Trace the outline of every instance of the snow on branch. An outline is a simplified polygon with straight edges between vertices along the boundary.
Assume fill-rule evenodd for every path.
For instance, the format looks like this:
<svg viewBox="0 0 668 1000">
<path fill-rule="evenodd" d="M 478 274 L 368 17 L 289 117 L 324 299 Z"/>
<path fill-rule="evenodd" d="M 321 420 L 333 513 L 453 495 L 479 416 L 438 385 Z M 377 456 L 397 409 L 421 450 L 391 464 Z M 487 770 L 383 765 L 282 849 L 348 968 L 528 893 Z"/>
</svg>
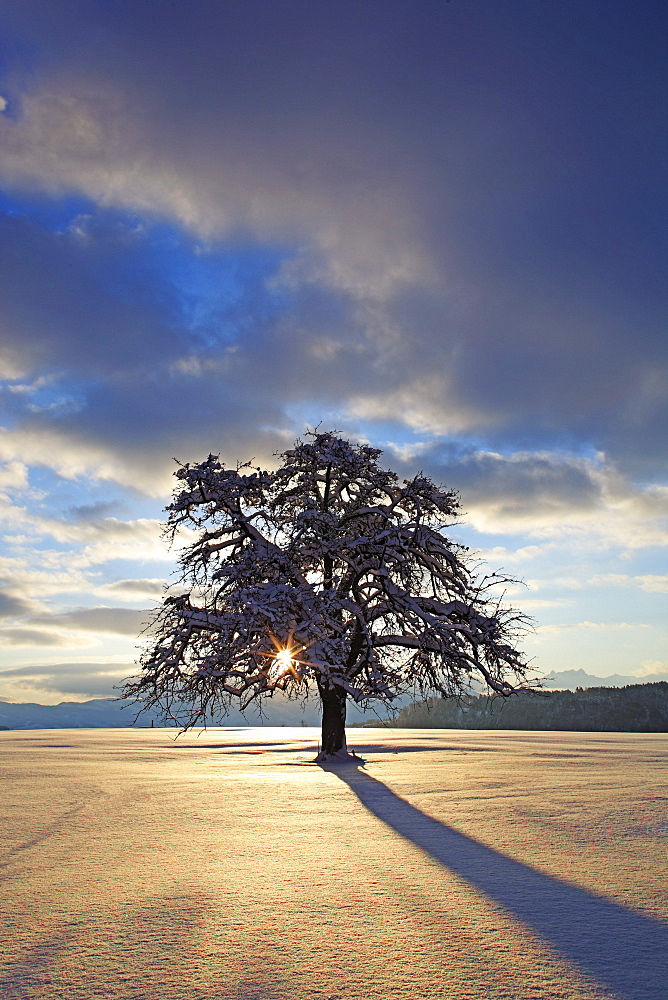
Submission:
<svg viewBox="0 0 668 1000">
<path fill-rule="evenodd" d="M 228 708 L 232 699 L 240 699 L 242 707 L 280 690 L 297 697 L 316 687 L 320 693 L 338 690 L 364 706 L 374 700 L 388 703 L 407 690 L 450 695 L 466 690 L 475 674 L 493 691 L 507 696 L 526 685 L 527 665 L 515 645 L 526 624 L 524 616 L 494 599 L 499 584 L 512 581 L 494 574 L 480 577 L 468 550 L 447 537 L 459 514 L 458 494 L 437 486 L 422 474 L 401 483 L 395 473 L 378 466 L 380 450 L 347 442 L 333 433 L 316 431 L 281 455 L 274 471 L 243 465 L 228 470 L 211 454 L 204 463 L 181 466 L 176 473 L 179 485 L 168 508 L 167 535 L 173 543 L 185 527 L 197 535 L 178 555 L 184 594 L 166 598 L 152 625 L 150 646 L 141 659 L 141 673 L 126 685 L 125 696 L 175 712 L 179 704 L 187 726 Z"/>
</svg>

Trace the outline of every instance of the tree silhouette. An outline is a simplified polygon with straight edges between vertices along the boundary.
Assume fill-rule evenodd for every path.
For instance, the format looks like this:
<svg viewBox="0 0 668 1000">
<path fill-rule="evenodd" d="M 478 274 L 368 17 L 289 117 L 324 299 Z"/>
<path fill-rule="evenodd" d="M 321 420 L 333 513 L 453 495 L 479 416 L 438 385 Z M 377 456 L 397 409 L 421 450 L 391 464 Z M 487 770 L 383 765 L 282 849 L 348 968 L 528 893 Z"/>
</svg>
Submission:
<svg viewBox="0 0 668 1000">
<path fill-rule="evenodd" d="M 346 752 L 345 721 L 347 698 L 365 707 L 375 700 L 389 705 L 400 693 L 458 695 L 477 674 L 490 690 L 506 696 L 519 689 L 526 677 L 526 662 L 514 645 L 526 619 L 499 600 L 499 586 L 509 579 L 495 574 L 480 575 L 467 549 L 449 540 L 443 531 L 455 523 L 459 507 L 458 494 L 438 487 L 422 474 L 401 483 L 396 473 L 378 467 L 379 450 L 316 430 L 280 456 L 281 465 L 272 472 L 247 464 L 225 469 L 213 454 L 204 463 L 179 467 L 174 501 L 169 505 L 166 531 L 172 545 L 184 527 L 196 534 L 180 553 L 181 583 L 186 592 L 166 597 L 151 626 L 151 645 L 141 659 L 141 674 L 125 683 L 124 695 L 180 720 L 185 728 L 199 724 L 239 700 L 241 709 L 280 690 L 294 697 L 317 688 L 322 705 L 321 759 Z"/>
</svg>

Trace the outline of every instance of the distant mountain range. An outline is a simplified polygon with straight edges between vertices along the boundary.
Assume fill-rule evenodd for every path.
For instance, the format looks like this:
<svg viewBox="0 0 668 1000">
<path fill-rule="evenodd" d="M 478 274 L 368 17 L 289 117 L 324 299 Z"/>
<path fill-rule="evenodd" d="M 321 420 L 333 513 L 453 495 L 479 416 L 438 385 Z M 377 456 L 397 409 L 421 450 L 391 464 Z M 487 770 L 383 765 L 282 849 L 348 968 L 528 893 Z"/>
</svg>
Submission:
<svg viewBox="0 0 668 1000">
<path fill-rule="evenodd" d="M 16 729 L 104 728 L 145 727 L 164 725 L 157 712 L 144 712 L 135 723 L 136 708 L 128 703 L 111 698 L 78 702 L 64 702 L 57 705 L 43 705 L 32 703 L 13 703 L 0 699 L 0 727 Z M 319 702 L 314 699 L 305 705 L 278 695 L 265 703 L 263 714 L 249 709 L 243 716 L 237 709 L 209 724 L 246 727 L 263 726 L 317 726 L 320 722 Z M 551 690 L 599 687 L 620 687 L 641 683 L 645 680 L 655 682 L 668 679 L 668 674 L 656 675 L 646 678 L 618 675 L 603 678 L 588 674 L 583 670 L 570 670 L 552 674 L 544 683 L 544 687 Z M 372 724 L 377 715 L 373 712 L 364 713 L 350 703 L 348 710 L 348 722 L 352 725 L 363 723 Z M 377 716 L 385 719 L 387 712 L 381 709 Z M 408 699 L 403 699 L 397 709 L 407 704 Z"/>
<path fill-rule="evenodd" d="M 632 675 L 613 674 L 607 677 L 600 677 L 589 674 L 581 669 L 564 671 L 550 674 L 543 682 L 543 688 L 554 690 L 562 689 L 567 690 L 573 690 L 577 688 L 604 687 L 621 687 L 649 683 L 657 683 L 663 681 L 668 681 L 668 672 L 654 674 L 643 677 Z"/>
<path fill-rule="evenodd" d="M 79 702 L 64 702 L 57 705 L 43 705 L 32 703 L 11 703 L 0 699 L 0 727 L 11 729 L 111 728 L 136 727 L 165 726 L 158 712 L 146 711 L 135 720 L 137 708 L 129 703 L 111 698 Z M 278 695 L 265 703 L 262 715 L 256 710 L 247 710 L 245 715 L 236 709 L 208 724 L 215 725 L 250 727 L 263 726 L 315 726 L 320 724 L 320 711 L 318 701 L 312 700 L 305 705 Z M 348 719 L 351 724 L 375 718 L 373 713 L 364 713 L 351 704 L 348 711 Z"/>
</svg>

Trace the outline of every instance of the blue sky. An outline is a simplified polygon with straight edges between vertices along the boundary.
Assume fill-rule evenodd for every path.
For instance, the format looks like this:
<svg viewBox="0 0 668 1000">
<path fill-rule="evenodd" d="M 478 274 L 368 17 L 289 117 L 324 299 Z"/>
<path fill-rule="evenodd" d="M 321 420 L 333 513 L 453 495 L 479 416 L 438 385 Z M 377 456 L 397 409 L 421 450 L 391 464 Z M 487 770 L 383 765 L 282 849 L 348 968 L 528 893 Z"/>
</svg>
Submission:
<svg viewBox="0 0 668 1000">
<path fill-rule="evenodd" d="M 161 513 L 172 488 L 173 458 L 197 462 L 213 450 L 231 462 L 252 457 L 267 463 L 310 424 L 330 426 L 383 447 L 387 464 L 408 475 L 420 469 L 461 492 L 466 520 L 453 534 L 526 583 L 511 596 L 537 623 L 526 644 L 538 673 L 577 668 L 649 678 L 666 674 L 668 341 L 665 334 L 666 8 L 659 2 L 495 0 L 308 2 L 43 2 L 4 3 L 0 66 L 0 517 L 0 698 L 49 702 L 106 695 L 133 668 L 139 628 L 175 564 L 160 538 Z"/>
</svg>

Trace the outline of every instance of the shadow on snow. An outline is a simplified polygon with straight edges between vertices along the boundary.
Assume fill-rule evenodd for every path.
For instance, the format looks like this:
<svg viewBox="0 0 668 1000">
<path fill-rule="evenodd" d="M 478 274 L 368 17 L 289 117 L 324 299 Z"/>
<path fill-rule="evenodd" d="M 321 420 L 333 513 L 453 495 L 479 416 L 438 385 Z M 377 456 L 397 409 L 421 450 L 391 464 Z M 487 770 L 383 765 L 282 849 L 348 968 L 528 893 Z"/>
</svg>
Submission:
<svg viewBox="0 0 668 1000">
<path fill-rule="evenodd" d="M 432 818 L 407 802 L 355 764 L 338 762 L 321 765 L 347 784 L 363 805 L 380 820 L 442 865 L 466 880 L 531 928 L 564 956 L 617 994 L 621 1000 L 663 1000 L 668 980 L 668 928 L 653 918 L 625 908 L 600 896 L 562 881 L 502 854 Z"/>
<path fill-rule="evenodd" d="M 211 743 L 181 742 L 175 736 L 173 743 L 175 748 L 185 750 L 221 751 L 225 753 L 235 754 L 241 751 L 248 753 L 263 753 L 269 749 L 318 753 L 319 745 L 312 736 L 306 735 L 302 737 L 296 735 L 288 738 L 278 738 L 264 740 L 255 738 L 237 742 L 228 741 Z M 377 743 L 356 744 L 348 749 L 363 761 L 365 754 L 373 753 L 383 755 L 402 755 L 408 753 L 425 753 L 433 750 L 448 751 L 454 754 L 485 753 L 499 752 L 496 748 L 471 745 L 444 744 L 442 735 L 421 737 L 418 743 L 400 743 L 395 747 Z M 247 730 L 241 728 L 227 731 L 229 732 L 252 732 L 252 727 Z M 285 762 L 292 766 L 304 764 L 301 760 Z M 435 746 L 430 746 L 429 742 L 435 742 Z M 307 763 L 316 763 L 313 759 Z"/>
</svg>

